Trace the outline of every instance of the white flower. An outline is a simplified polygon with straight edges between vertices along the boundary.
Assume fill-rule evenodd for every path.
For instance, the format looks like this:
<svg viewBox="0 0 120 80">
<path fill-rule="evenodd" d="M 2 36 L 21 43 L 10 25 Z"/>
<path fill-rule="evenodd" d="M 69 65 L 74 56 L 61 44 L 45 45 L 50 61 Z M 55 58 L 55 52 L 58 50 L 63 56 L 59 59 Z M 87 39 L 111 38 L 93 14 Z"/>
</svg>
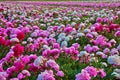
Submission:
<svg viewBox="0 0 120 80">
<path fill-rule="evenodd" d="M 120 79 L 120 69 L 115 69 L 113 73 L 110 75 L 114 75 L 117 79 Z"/>
<path fill-rule="evenodd" d="M 58 38 L 61 38 L 63 35 L 65 37 L 66 34 L 64 33 L 60 33 L 58 36 Z"/>
<path fill-rule="evenodd" d="M 102 62 L 102 65 L 106 67 L 107 67 L 107 63 L 106 62 Z"/>
<path fill-rule="evenodd" d="M 107 60 L 107 61 L 109 64 L 113 64 L 120 65 L 120 56 L 116 55 L 112 55 L 114 56 L 109 56 Z"/>
<path fill-rule="evenodd" d="M 61 44 L 62 49 L 63 47 L 67 47 L 68 44 L 67 41 L 62 41 Z"/>
<path fill-rule="evenodd" d="M 50 51 L 50 47 L 46 46 L 48 45 L 43 45 L 43 49 L 49 49 Z"/>
<path fill-rule="evenodd" d="M 23 45 L 27 44 L 27 41 L 22 41 L 22 44 L 25 44 Z"/>
<path fill-rule="evenodd" d="M 86 35 L 83 33 L 77 33 L 77 37 L 81 37 Z"/>
<path fill-rule="evenodd" d="M 33 40 L 30 36 L 27 40 L 28 42 L 32 42 Z"/>
<path fill-rule="evenodd" d="M 75 21 L 74 23 L 73 21 L 71 24 L 72 27 L 76 25 Z"/>
<path fill-rule="evenodd" d="M 66 36 L 64 40 L 68 42 L 70 39 L 70 37 L 68 35 L 67 38 Z"/>
<path fill-rule="evenodd" d="M 59 43 L 63 40 L 60 38 L 59 38 L 57 39 L 57 43 Z"/>
<path fill-rule="evenodd" d="M 91 32 L 91 34 L 97 37 L 98 35 L 98 33 L 96 32 Z"/>
<path fill-rule="evenodd" d="M 84 29 L 84 33 L 89 33 L 90 31 L 90 29 Z"/>
<path fill-rule="evenodd" d="M 10 41 L 13 42 L 19 42 L 19 39 L 17 38 L 11 38 Z"/>
<path fill-rule="evenodd" d="M 84 27 L 85 25 L 86 24 L 82 23 L 78 26 L 80 27 Z"/>
<path fill-rule="evenodd" d="M 83 55 L 88 56 L 90 54 L 85 51 L 80 51 L 79 56 L 82 57 Z"/>
<path fill-rule="evenodd" d="M 36 58 L 33 64 L 34 64 L 34 66 L 38 67 L 43 64 L 46 59 L 44 57 L 40 56 Z"/>
<path fill-rule="evenodd" d="M 95 53 L 97 54 L 95 55 L 103 55 L 104 53 L 99 51 Z"/>
</svg>

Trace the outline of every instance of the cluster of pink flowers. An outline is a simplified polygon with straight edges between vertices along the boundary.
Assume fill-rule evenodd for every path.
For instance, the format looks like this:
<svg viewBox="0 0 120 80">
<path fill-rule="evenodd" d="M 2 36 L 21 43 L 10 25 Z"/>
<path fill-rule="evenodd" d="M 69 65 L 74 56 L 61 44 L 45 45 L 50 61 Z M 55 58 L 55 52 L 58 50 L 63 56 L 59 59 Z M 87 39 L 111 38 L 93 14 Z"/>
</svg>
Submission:
<svg viewBox="0 0 120 80">
<path fill-rule="evenodd" d="M 91 77 L 97 77 L 95 76 L 100 75 L 101 79 L 102 78 L 106 76 L 106 72 L 105 74 L 104 70 L 100 69 L 98 69 L 92 66 L 90 66 L 86 67 L 84 70 L 83 68 L 80 74 L 79 72 L 76 76 L 76 79 L 74 80 L 91 80 Z"/>
</svg>

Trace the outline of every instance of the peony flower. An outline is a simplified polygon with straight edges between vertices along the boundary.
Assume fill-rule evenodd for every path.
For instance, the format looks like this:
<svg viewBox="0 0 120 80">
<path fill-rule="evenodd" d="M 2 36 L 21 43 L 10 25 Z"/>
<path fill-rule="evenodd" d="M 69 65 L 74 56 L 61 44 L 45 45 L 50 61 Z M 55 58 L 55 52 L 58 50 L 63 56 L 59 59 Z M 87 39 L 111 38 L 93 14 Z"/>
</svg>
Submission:
<svg viewBox="0 0 120 80">
<path fill-rule="evenodd" d="M 120 56 L 116 55 L 112 55 L 114 56 L 109 56 L 107 60 L 108 63 L 111 64 L 116 65 L 120 65 Z"/>
<path fill-rule="evenodd" d="M 64 77 L 64 75 L 63 71 L 59 71 L 55 74 L 60 77 Z"/>
<path fill-rule="evenodd" d="M 5 41 L 6 42 L 4 38 L 0 36 L 0 45 L 5 45 Z"/>
<path fill-rule="evenodd" d="M 106 74 L 103 69 L 99 69 L 98 72 L 98 73 L 100 76 L 102 78 L 106 76 Z"/>
<path fill-rule="evenodd" d="M 24 32 L 18 32 L 17 34 L 17 38 L 20 40 L 24 40 L 25 36 Z"/>
<path fill-rule="evenodd" d="M 46 60 L 44 57 L 40 56 L 35 59 L 33 65 L 34 63 L 34 66 L 38 67 L 42 65 L 43 65 Z"/>
<path fill-rule="evenodd" d="M 13 49 L 14 55 L 14 56 L 18 57 L 18 56 L 22 55 L 22 54 L 24 51 L 24 47 L 19 44 L 16 44 Z"/>
<path fill-rule="evenodd" d="M 96 68 L 95 68 L 92 66 L 88 66 L 84 69 L 90 74 L 91 77 L 96 77 L 97 76 L 97 72 Z"/>
<path fill-rule="evenodd" d="M 59 65 L 53 60 L 51 59 L 47 61 L 46 64 L 47 67 L 50 67 L 56 70 L 57 71 L 59 71 Z"/>
<path fill-rule="evenodd" d="M 79 49 L 80 48 L 80 44 L 76 43 L 72 44 L 73 47 L 75 47 L 75 49 Z"/>
<path fill-rule="evenodd" d="M 90 54 L 85 51 L 80 51 L 79 55 L 80 57 L 84 56 L 88 56 Z"/>
<path fill-rule="evenodd" d="M 118 32 L 115 32 L 114 36 L 117 37 L 119 37 L 120 35 L 120 31 L 116 31 Z"/>
<path fill-rule="evenodd" d="M 68 46 L 68 42 L 66 41 L 62 41 L 61 44 L 62 49 L 63 47 L 67 47 Z"/>
<path fill-rule="evenodd" d="M 52 70 L 48 71 L 46 69 L 43 73 L 42 71 L 40 75 L 39 73 L 37 80 L 55 80 L 53 73 L 53 71 Z"/>
<path fill-rule="evenodd" d="M 88 52 L 90 53 L 92 50 L 92 48 L 90 44 L 86 44 L 88 45 L 84 46 L 84 49 Z"/>
<path fill-rule="evenodd" d="M 12 38 L 11 37 L 10 42 L 17 42 L 18 44 L 19 40 L 18 38 Z"/>
<path fill-rule="evenodd" d="M 109 48 L 105 48 L 103 51 L 103 53 L 108 54 L 106 53 L 110 53 L 110 49 Z"/>
<path fill-rule="evenodd" d="M 80 74 L 79 72 L 76 76 L 76 79 L 74 80 L 91 80 L 90 74 L 85 70 L 82 70 Z"/>
<path fill-rule="evenodd" d="M 53 48 L 55 48 L 60 49 L 60 45 L 57 43 L 53 43 Z"/>
</svg>

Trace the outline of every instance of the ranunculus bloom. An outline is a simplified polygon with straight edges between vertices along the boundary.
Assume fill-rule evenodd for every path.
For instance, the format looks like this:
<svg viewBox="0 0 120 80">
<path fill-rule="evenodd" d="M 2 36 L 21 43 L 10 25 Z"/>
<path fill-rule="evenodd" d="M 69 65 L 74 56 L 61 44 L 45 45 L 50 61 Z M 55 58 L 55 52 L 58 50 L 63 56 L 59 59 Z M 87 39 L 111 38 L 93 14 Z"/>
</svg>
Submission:
<svg viewBox="0 0 120 80">
<path fill-rule="evenodd" d="M 14 48 L 13 47 L 14 55 L 14 56 L 18 57 L 19 56 L 24 52 L 24 47 L 19 44 L 16 44 Z"/>
<path fill-rule="evenodd" d="M 17 38 L 20 40 L 24 40 L 25 36 L 24 32 L 18 32 L 17 34 Z"/>
</svg>

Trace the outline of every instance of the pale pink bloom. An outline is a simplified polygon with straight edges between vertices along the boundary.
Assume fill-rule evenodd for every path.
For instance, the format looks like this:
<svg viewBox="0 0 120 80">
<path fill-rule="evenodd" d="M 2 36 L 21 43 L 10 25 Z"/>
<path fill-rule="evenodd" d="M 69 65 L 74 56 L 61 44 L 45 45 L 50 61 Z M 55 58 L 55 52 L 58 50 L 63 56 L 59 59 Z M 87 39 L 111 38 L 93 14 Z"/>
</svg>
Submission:
<svg viewBox="0 0 120 80">
<path fill-rule="evenodd" d="M 63 71 L 58 71 L 56 74 L 57 76 L 61 77 L 65 76 L 64 75 Z"/>
<path fill-rule="evenodd" d="M 79 72 L 76 76 L 76 79 L 74 80 L 91 80 L 90 74 L 85 70 L 82 70 L 80 74 Z"/>
</svg>

